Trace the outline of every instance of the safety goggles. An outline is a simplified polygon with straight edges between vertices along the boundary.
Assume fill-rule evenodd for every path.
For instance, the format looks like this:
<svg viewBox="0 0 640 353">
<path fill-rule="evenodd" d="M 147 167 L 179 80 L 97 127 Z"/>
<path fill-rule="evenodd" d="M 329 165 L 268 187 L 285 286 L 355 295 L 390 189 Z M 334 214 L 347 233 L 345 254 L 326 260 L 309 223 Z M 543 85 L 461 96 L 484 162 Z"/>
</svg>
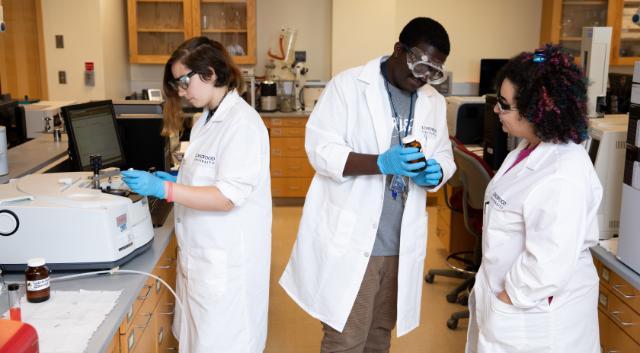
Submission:
<svg viewBox="0 0 640 353">
<path fill-rule="evenodd" d="M 188 73 L 179 77 L 178 78 L 173 80 L 169 80 L 168 82 L 171 87 L 177 91 L 180 88 L 184 89 L 182 90 L 187 90 L 189 86 L 191 77 L 195 75 L 197 73 L 193 71 L 192 71 Z"/>
<path fill-rule="evenodd" d="M 508 103 L 504 102 L 499 99 L 498 98 L 496 105 L 498 108 L 500 114 L 511 111 L 517 111 L 517 109 L 512 107 Z"/>
<path fill-rule="evenodd" d="M 406 53 L 407 64 L 415 78 L 421 79 L 430 84 L 439 84 L 443 82 L 447 79 L 447 75 L 444 69 L 444 64 L 433 62 L 429 56 L 416 47 L 410 48 L 402 43 L 402 45 Z"/>
</svg>

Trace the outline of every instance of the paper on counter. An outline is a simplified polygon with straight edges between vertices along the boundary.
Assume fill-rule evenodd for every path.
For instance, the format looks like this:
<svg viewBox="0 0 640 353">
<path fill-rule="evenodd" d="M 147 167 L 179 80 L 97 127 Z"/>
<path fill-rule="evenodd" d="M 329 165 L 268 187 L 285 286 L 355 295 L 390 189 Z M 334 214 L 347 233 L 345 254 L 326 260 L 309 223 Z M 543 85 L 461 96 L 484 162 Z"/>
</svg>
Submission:
<svg viewBox="0 0 640 353">
<path fill-rule="evenodd" d="M 22 321 L 34 326 L 38 334 L 40 353 L 77 353 L 85 351 L 91 337 L 114 307 L 122 291 L 94 291 L 80 290 L 78 291 L 51 291 L 51 297 L 48 301 L 41 303 L 29 303 L 24 296 L 21 301 Z"/>
</svg>

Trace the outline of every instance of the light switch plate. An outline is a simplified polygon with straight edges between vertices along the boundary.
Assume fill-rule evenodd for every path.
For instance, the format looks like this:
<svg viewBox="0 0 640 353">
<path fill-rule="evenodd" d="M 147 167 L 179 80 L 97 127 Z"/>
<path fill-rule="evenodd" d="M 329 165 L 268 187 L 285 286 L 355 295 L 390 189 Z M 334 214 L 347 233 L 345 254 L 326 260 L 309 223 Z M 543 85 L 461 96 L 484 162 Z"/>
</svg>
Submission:
<svg viewBox="0 0 640 353">
<path fill-rule="evenodd" d="M 66 71 L 58 71 L 58 75 L 59 83 L 61 84 L 65 84 L 67 83 L 66 78 Z"/>
<path fill-rule="evenodd" d="M 55 35 L 55 38 L 56 48 L 64 48 L 64 42 L 63 35 Z"/>
</svg>

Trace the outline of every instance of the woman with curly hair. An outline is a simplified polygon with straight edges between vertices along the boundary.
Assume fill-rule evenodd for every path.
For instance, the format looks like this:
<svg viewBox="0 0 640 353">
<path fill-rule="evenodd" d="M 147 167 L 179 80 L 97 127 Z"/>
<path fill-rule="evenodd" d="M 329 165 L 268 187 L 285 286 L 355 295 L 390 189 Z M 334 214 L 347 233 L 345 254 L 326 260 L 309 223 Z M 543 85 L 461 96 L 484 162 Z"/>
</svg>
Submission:
<svg viewBox="0 0 640 353">
<path fill-rule="evenodd" d="M 556 46 L 548 45 L 533 52 L 525 52 L 511 59 L 498 75 L 498 102 L 494 108 L 506 132 L 523 140 L 508 156 L 486 189 L 483 225 L 482 264 L 476 276 L 476 282 L 470 298 L 470 318 L 466 353 L 562 352 L 596 353 L 600 350 L 597 318 L 598 278 L 589 249 L 598 241 L 597 211 L 602 195 L 602 188 L 589 157 L 580 143 L 587 138 L 586 96 L 587 82 L 581 69 L 575 64 L 573 57 Z"/>
</svg>

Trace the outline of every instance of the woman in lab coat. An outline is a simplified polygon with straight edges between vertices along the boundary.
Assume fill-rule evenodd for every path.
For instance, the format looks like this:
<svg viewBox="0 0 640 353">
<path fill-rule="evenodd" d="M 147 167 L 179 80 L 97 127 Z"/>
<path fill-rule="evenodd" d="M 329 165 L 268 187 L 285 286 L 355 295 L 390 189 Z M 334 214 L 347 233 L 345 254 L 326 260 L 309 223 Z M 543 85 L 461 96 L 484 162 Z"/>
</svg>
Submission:
<svg viewBox="0 0 640 353">
<path fill-rule="evenodd" d="M 586 79 L 572 57 L 557 47 L 548 45 L 531 53 L 523 53 L 511 59 L 498 76 L 498 102 L 494 108 L 505 132 L 524 140 L 508 156 L 486 189 L 483 230 L 483 257 L 470 300 L 470 319 L 466 353 L 566 352 L 595 353 L 600 352 L 597 313 L 598 278 L 589 249 L 598 241 L 597 211 L 602 195 L 602 188 L 586 151 L 580 144 L 587 136 L 588 120 L 586 116 Z"/>
<path fill-rule="evenodd" d="M 180 352 L 199 353 L 246 353 L 263 352 L 266 343 L 271 239 L 271 202 L 269 168 L 269 151 L 267 130 L 257 112 L 237 94 L 242 85 L 242 75 L 222 45 L 205 37 L 196 37 L 185 42 L 176 49 L 166 64 L 163 83 L 166 100 L 164 134 L 179 134 L 182 126 L 180 97 L 194 106 L 205 108 L 202 116 L 193 123 L 189 145 L 183 157 L 177 178 L 161 171 L 154 175 L 140 171 L 123 171 L 125 181 L 135 192 L 167 199 L 174 202 L 175 229 L 179 248 L 176 287 L 183 311 L 176 307 L 173 330 L 180 343 Z"/>
</svg>

